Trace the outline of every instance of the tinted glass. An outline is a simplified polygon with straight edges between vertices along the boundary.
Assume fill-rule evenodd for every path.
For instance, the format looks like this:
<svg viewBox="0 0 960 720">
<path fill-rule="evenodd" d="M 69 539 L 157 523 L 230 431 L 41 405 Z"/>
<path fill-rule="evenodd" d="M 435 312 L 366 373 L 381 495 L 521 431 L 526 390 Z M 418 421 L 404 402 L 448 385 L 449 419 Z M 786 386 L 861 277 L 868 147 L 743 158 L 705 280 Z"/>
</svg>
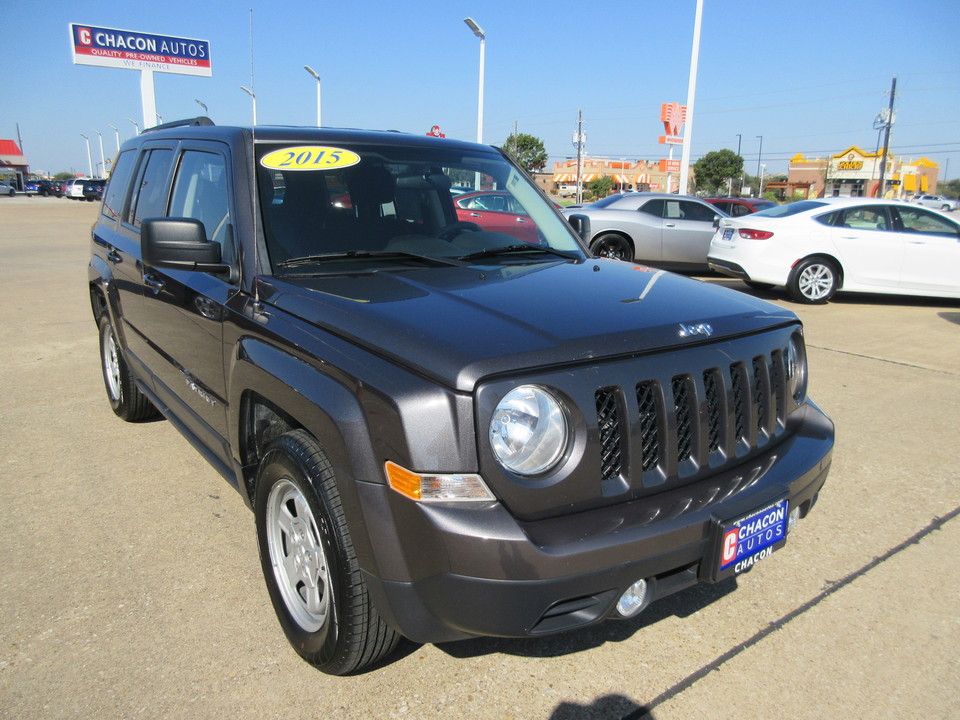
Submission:
<svg viewBox="0 0 960 720">
<path fill-rule="evenodd" d="M 106 189 L 101 211 L 103 215 L 113 220 L 119 218 L 122 210 L 122 206 L 137 154 L 133 151 L 124 151 L 117 157 Z"/>
<path fill-rule="evenodd" d="M 803 201 L 799 201 L 780 206 L 776 206 L 759 212 L 758 215 L 769 217 L 786 217 L 817 208 L 826 206 L 828 203 L 812 200 L 807 200 Z"/>
<path fill-rule="evenodd" d="M 935 235 L 945 235 L 954 236 L 958 235 L 958 226 L 946 219 L 920 208 L 904 207 L 898 207 L 897 211 L 905 232 L 910 232 Z"/>
<path fill-rule="evenodd" d="M 166 207 L 167 193 L 166 181 L 172 159 L 173 151 L 166 149 L 157 149 L 151 151 L 141 164 L 133 197 L 131 198 L 130 214 L 134 226 L 139 227 L 144 218 L 164 216 Z"/>
<path fill-rule="evenodd" d="M 660 218 L 664 216 L 664 200 L 659 199 L 649 201 L 639 208 L 640 211 L 653 216 Z"/>
<path fill-rule="evenodd" d="M 843 227 L 861 230 L 889 230 L 889 224 L 885 207 L 881 206 L 847 208 L 841 211 L 838 224 Z"/>
<path fill-rule="evenodd" d="M 226 242 L 231 219 L 230 214 L 224 157 L 215 153 L 188 150 L 183 153 L 174 182 L 169 215 L 173 217 L 186 217 L 199 219 L 203 222 L 208 240 L 221 243 L 223 260 L 228 262 L 232 255 L 230 243 Z"/>
<path fill-rule="evenodd" d="M 520 249 L 502 255 L 504 263 L 526 259 L 557 261 L 557 254 L 536 250 L 542 247 L 583 256 L 576 236 L 534 186 L 499 154 L 431 146 L 340 146 L 336 148 L 300 145 L 289 151 L 279 144 L 258 145 L 258 186 L 265 227 L 265 239 L 271 262 L 279 273 L 320 273 L 366 263 L 366 269 L 375 259 L 396 264 L 400 254 L 459 261 L 471 255 L 506 248 Z M 485 194 L 468 198 L 450 193 L 454 185 Z M 503 212 L 516 215 L 504 223 Z M 455 204 L 455 197 L 469 207 Z M 478 210 L 472 215 L 471 202 Z"/>
</svg>

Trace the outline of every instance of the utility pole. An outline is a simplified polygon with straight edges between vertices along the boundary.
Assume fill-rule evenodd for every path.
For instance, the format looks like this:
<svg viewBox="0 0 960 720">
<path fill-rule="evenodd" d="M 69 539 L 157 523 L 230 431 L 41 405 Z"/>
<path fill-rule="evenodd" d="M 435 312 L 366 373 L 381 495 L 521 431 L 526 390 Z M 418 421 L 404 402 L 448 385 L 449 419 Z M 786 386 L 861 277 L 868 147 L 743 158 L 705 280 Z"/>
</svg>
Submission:
<svg viewBox="0 0 960 720">
<path fill-rule="evenodd" d="M 577 204 L 582 203 L 583 197 L 581 180 L 582 174 L 583 144 L 582 121 L 582 109 L 578 110 L 577 135 L 577 174 L 576 178 L 577 196 Z"/>
<path fill-rule="evenodd" d="M 885 124 L 879 183 L 878 197 L 883 198 L 885 195 L 885 174 L 891 126 L 893 122 L 893 117 L 896 87 L 896 75 L 892 79 L 888 112 L 888 116 Z"/>
</svg>

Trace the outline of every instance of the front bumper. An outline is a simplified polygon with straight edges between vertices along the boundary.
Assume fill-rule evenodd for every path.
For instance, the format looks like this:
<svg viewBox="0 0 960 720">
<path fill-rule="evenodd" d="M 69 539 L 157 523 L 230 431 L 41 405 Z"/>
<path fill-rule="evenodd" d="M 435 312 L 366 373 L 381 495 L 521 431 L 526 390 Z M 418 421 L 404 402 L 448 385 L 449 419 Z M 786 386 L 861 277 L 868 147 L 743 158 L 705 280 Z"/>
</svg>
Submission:
<svg viewBox="0 0 960 720">
<path fill-rule="evenodd" d="M 610 616 L 620 595 L 637 579 L 647 578 L 653 601 L 710 577 L 718 524 L 785 497 L 804 517 L 815 502 L 829 472 L 834 434 L 832 422 L 811 403 L 793 434 L 749 462 L 686 486 L 627 503 L 546 520 L 518 523 L 499 502 L 480 506 L 415 504 L 381 485 L 359 483 L 360 499 L 375 558 L 364 574 L 371 596 L 382 617 L 399 632 L 416 642 L 442 642 L 474 636 L 524 637 L 550 633 L 588 625 Z"/>
</svg>

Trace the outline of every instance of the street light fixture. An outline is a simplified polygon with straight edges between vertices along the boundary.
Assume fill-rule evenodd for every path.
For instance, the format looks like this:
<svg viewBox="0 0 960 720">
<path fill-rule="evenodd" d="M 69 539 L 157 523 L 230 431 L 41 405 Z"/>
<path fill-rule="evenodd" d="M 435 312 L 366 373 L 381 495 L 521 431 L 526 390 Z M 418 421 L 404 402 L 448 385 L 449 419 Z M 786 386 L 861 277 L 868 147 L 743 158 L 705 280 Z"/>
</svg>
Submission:
<svg viewBox="0 0 960 720">
<path fill-rule="evenodd" d="M 309 66 L 305 64 L 304 68 L 310 75 L 316 79 L 317 83 L 317 118 L 316 123 L 318 128 L 322 126 L 321 115 L 321 79 L 319 74 Z"/>
<path fill-rule="evenodd" d="M 255 126 L 257 123 L 256 98 L 255 93 L 250 89 L 242 85 L 240 89 L 247 93 L 251 97 L 252 101 L 252 124 Z"/>
<path fill-rule="evenodd" d="M 109 123 L 108 126 L 115 130 L 117 150 L 118 155 L 120 151 L 120 144 L 119 129 L 115 126 Z"/>
<path fill-rule="evenodd" d="M 203 109 L 204 115 L 208 115 L 208 110 L 207 105 L 200 100 L 195 98 L 195 102 Z"/>
<path fill-rule="evenodd" d="M 478 103 L 477 138 L 478 143 L 483 143 L 483 114 L 484 92 L 485 45 L 485 34 L 481 27 L 471 18 L 467 17 L 464 21 L 474 34 L 480 41 L 479 78 Z"/>
<path fill-rule="evenodd" d="M 754 137 L 756 137 L 760 139 L 758 154 L 758 166 L 757 174 L 759 178 L 761 170 L 762 143 L 763 137 L 759 135 Z M 758 198 L 760 195 L 758 192 Z"/>
<path fill-rule="evenodd" d="M 100 151 L 101 159 L 100 167 L 101 169 L 101 177 L 106 173 L 106 169 L 104 153 L 102 137 L 102 133 L 99 131 L 94 129 L 93 131 L 98 135 Z"/>
<path fill-rule="evenodd" d="M 93 177 L 93 170 L 89 139 L 87 136 L 81 133 L 80 136 L 85 140 L 86 144 L 86 148 L 88 160 L 88 167 L 89 173 L 88 177 Z"/>
<path fill-rule="evenodd" d="M 140 127 L 138 123 L 134 120 L 128 117 L 128 121 L 132 123 L 136 129 L 136 134 L 139 135 L 140 133 Z"/>
</svg>

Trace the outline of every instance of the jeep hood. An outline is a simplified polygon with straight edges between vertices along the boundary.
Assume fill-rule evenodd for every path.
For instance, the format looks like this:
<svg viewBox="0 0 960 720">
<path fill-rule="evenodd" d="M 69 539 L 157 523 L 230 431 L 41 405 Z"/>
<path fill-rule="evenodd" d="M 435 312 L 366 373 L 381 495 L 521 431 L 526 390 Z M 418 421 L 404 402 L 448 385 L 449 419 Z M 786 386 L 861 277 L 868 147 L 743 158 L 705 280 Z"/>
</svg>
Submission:
<svg viewBox="0 0 960 720">
<path fill-rule="evenodd" d="M 632 355 L 755 332 L 797 321 L 794 313 L 736 291 L 643 266 L 611 260 L 591 259 L 584 261 L 463 267 L 379 268 L 373 273 L 261 279 L 261 300 L 460 391 L 471 392 L 480 379 L 496 374 Z"/>
</svg>

